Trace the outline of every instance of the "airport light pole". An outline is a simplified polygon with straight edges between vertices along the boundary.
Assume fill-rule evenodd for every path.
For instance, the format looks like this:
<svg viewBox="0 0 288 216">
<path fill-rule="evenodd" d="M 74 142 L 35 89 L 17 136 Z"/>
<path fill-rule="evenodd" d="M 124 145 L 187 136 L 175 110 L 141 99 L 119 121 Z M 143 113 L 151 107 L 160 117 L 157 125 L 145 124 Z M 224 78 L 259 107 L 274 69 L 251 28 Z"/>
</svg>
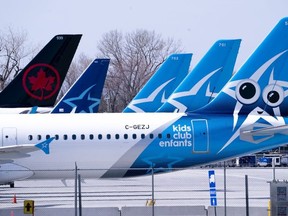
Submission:
<svg viewBox="0 0 288 216">
<path fill-rule="evenodd" d="M 249 202 L 248 187 L 248 175 L 245 175 L 245 184 L 246 198 L 246 216 L 249 216 Z"/>
<path fill-rule="evenodd" d="M 77 216 L 77 174 L 78 176 L 77 172 L 78 168 L 77 169 L 77 164 L 75 161 L 75 196 L 74 194 L 75 198 L 74 206 L 75 208 L 75 216 Z"/>
<path fill-rule="evenodd" d="M 275 162 L 276 158 L 272 158 L 272 162 L 273 174 L 273 180 L 275 183 L 276 179 L 275 168 Z"/>
<path fill-rule="evenodd" d="M 224 160 L 224 216 L 228 215 L 227 214 L 226 199 L 226 163 Z"/>
<path fill-rule="evenodd" d="M 154 203 L 155 205 L 154 196 L 154 169 L 152 165 L 152 216 L 154 216 Z"/>
<path fill-rule="evenodd" d="M 82 216 L 82 202 L 81 187 L 81 177 L 79 173 L 78 176 L 78 180 L 79 194 L 79 216 Z"/>
</svg>

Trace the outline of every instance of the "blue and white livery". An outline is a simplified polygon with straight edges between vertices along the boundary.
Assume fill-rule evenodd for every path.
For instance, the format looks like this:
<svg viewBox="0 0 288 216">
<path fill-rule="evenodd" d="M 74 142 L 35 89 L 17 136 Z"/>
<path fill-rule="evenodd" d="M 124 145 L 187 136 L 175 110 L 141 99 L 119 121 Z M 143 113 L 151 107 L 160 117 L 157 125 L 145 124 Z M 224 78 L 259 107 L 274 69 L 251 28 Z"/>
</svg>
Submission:
<svg viewBox="0 0 288 216">
<path fill-rule="evenodd" d="M 49 138 L 54 137 L 53 143 L 50 147 L 50 155 L 45 155 L 39 151 L 31 152 L 30 157 L 20 158 L 11 158 L 8 163 L 0 158 L 0 163 L 5 164 L 0 169 L 0 182 L 10 182 L 16 179 L 12 171 L 5 170 L 6 175 L 2 175 L 3 167 L 25 168 L 32 175 L 28 176 L 23 174 L 23 178 L 46 179 L 53 179 L 74 178 L 74 167 L 75 161 L 83 178 L 103 178 L 137 176 L 150 174 L 153 167 L 155 172 L 164 172 L 171 171 L 175 168 L 183 168 L 210 163 L 284 145 L 288 142 L 287 110 L 288 68 L 288 18 L 284 18 L 276 26 L 241 69 L 231 79 L 211 103 L 197 111 L 186 113 L 106 113 L 86 114 L 14 115 L 1 115 L 0 128 L 2 138 L 0 142 L 1 146 L 38 143 Z M 44 172 L 40 170 L 49 170 L 49 172 Z"/>
<path fill-rule="evenodd" d="M 202 107 L 210 102 L 217 94 L 223 87 L 231 77 L 233 73 L 233 70 L 238 52 L 241 40 L 237 39 L 238 40 L 220 40 L 214 43 L 214 44 L 207 53 L 191 72 L 189 73 L 174 91 L 170 96 L 166 102 L 156 111 L 159 112 L 172 112 L 176 111 L 181 112 L 192 111 Z"/>
<path fill-rule="evenodd" d="M 154 74 L 142 88 L 129 104 L 123 111 L 124 113 L 131 112 L 155 112 L 166 100 L 187 74 L 189 69 L 190 63 L 193 54 L 186 53 L 188 54 L 171 54 L 168 58 Z"/>
<path fill-rule="evenodd" d="M 100 106 L 101 97 L 105 81 L 110 60 L 108 59 L 95 59 L 84 71 L 80 77 L 79 77 L 62 98 L 56 105 L 50 113 L 94 113 L 98 112 L 99 104 Z"/>
</svg>

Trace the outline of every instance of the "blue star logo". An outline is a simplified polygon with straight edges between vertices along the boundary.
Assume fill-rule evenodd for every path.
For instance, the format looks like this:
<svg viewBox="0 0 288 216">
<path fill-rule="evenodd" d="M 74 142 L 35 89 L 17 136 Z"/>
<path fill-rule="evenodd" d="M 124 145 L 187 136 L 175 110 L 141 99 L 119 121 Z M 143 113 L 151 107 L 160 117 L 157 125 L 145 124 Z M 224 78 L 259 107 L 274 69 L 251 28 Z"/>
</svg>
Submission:
<svg viewBox="0 0 288 216">
<path fill-rule="evenodd" d="M 97 85 L 92 85 L 84 91 L 77 97 L 70 98 L 63 101 L 65 103 L 71 107 L 72 108 L 72 112 L 81 113 L 91 113 L 96 112 L 96 108 L 98 107 L 100 103 L 100 99 L 91 96 L 91 89 Z"/>
<path fill-rule="evenodd" d="M 171 79 L 163 83 L 157 88 L 148 96 L 145 98 L 141 98 L 132 100 L 132 102 L 127 107 L 135 112 L 144 112 L 143 109 L 140 108 L 139 105 L 149 103 L 155 103 L 155 100 L 161 91 L 166 88 L 166 87 L 174 78 Z M 163 96 L 161 102 L 162 104 L 163 102 Z"/>
</svg>

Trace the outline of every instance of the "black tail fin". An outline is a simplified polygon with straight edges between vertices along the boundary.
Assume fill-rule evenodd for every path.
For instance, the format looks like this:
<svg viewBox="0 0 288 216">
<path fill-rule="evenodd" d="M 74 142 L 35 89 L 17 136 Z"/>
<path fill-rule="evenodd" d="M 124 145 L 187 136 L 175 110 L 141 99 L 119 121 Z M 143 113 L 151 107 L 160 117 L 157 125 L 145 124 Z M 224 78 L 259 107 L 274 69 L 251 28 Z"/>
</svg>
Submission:
<svg viewBox="0 0 288 216">
<path fill-rule="evenodd" d="M 11 82 L 0 94 L 0 107 L 28 107 L 37 106 L 42 107 L 49 106 L 53 106 L 70 65 L 80 41 L 82 35 L 58 35 L 53 38 Z"/>
</svg>

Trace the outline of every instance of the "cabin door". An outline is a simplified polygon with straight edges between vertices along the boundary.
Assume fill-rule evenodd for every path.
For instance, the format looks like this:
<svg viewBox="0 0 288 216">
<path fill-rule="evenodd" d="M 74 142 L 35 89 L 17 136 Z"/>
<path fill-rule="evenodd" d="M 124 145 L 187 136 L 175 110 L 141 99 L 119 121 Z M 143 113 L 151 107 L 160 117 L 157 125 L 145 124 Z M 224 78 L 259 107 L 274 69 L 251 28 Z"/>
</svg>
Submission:
<svg viewBox="0 0 288 216">
<path fill-rule="evenodd" d="M 18 145 L 17 144 L 17 129 L 13 127 L 5 127 L 7 128 L 2 128 L 2 146 Z"/>
<path fill-rule="evenodd" d="M 207 120 L 203 119 L 196 119 L 198 120 L 193 120 L 191 121 L 193 134 L 193 153 L 207 153 L 209 150 L 209 134 Z"/>
</svg>

